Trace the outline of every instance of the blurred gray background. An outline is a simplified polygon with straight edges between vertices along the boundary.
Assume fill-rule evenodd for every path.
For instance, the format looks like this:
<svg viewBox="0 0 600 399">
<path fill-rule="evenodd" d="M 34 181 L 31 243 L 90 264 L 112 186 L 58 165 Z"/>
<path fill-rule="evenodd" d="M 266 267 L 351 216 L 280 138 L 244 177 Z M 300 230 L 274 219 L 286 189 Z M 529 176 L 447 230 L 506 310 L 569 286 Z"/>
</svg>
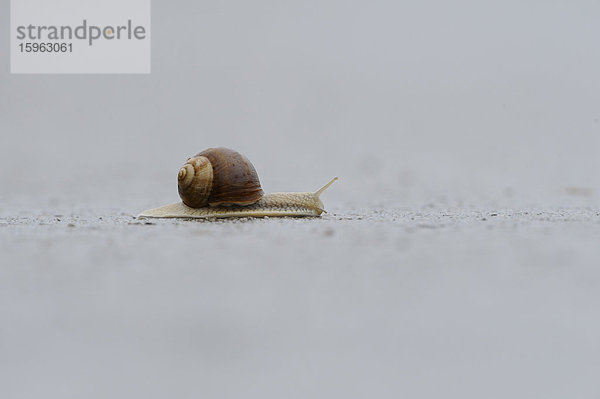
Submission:
<svg viewBox="0 0 600 399">
<path fill-rule="evenodd" d="M 1 398 L 78 397 L 146 398 L 249 397 L 597 397 L 600 350 L 597 310 L 600 299 L 598 190 L 600 162 L 600 3 L 593 1 L 296 1 L 154 1 L 152 5 L 152 73 L 148 75 L 9 75 L 9 1 L 2 0 L 0 14 L 5 39 L 0 41 L 0 264 L 0 394 Z M 224 145 L 241 151 L 255 164 L 266 192 L 315 190 L 336 175 L 341 180 L 322 196 L 329 213 L 324 219 L 202 223 L 159 220 L 148 226 L 132 218 L 141 210 L 177 201 L 175 174 L 186 158 L 206 147 Z"/>
<path fill-rule="evenodd" d="M 415 2 L 235 2 L 203 1 L 153 3 L 152 75 L 9 75 L 7 58 L 0 64 L 2 96 L 0 106 L 3 141 L 0 157 L 2 197 L 76 198 L 90 204 L 111 204 L 136 211 L 139 197 L 148 197 L 149 207 L 156 200 L 175 200 L 173 176 L 186 157 L 209 146 L 224 145 L 243 151 L 256 165 L 267 191 L 314 189 L 336 174 L 344 181 L 329 194 L 338 201 L 407 203 L 405 196 L 461 198 L 479 195 L 494 198 L 509 192 L 518 198 L 542 199 L 552 205 L 563 205 L 570 186 L 584 189 L 569 192 L 597 195 L 600 131 L 600 4 L 590 1 Z M 4 1 L 2 26 L 8 27 L 8 1 Z M 8 54 L 8 40 L 2 40 L 2 54 Z"/>
</svg>

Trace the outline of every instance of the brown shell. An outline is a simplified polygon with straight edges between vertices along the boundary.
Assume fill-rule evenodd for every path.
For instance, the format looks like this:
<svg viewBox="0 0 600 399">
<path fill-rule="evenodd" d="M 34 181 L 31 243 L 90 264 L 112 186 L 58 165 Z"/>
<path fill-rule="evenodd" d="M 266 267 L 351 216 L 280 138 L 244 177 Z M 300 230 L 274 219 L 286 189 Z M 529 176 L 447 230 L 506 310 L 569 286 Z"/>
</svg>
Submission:
<svg viewBox="0 0 600 399">
<path fill-rule="evenodd" d="M 179 171 L 178 180 L 178 189 L 180 197 L 185 204 L 191 207 L 197 208 L 205 206 L 232 205 L 250 205 L 261 199 L 264 194 L 255 168 L 245 156 L 231 149 L 221 148 L 210 148 L 201 152 L 189 159 Z"/>
</svg>

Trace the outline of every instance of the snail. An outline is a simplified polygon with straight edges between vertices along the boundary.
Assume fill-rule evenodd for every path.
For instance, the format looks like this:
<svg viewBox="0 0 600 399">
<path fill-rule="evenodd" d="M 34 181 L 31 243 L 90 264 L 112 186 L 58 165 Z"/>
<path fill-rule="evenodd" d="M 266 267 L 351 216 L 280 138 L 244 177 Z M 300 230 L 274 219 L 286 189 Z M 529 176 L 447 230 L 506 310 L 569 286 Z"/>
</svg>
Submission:
<svg viewBox="0 0 600 399">
<path fill-rule="evenodd" d="M 337 177 L 315 192 L 287 192 L 264 194 L 255 168 L 245 156 L 231 149 L 221 147 L 207 149 L 188 159 L 178 172 L 178 191 L 182 202 L 143 211 L 137 217 L 188 218 L 266 217 L 281 217 L 320 216 L 324 211 L 324 206 L 319 197 L 329 186 L 338 179 Z"/>
</svg>

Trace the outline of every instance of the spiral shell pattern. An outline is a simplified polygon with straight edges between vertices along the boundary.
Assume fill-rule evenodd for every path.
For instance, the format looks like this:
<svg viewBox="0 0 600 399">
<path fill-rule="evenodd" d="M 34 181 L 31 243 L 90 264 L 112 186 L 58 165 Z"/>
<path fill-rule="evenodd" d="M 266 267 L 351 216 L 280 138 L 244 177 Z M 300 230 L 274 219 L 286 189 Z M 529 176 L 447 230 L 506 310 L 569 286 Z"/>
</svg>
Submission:
<svg viewBox="0 0 600 399">
<path fill-rule="evenodd" d="M 213 174 L 213 168 L 208 158 L 201 156 L 196 156 L 188 159 L 186 163 L 182 166 L 178 173 L 178 188 L 179 194 L 183 202 L 188 206 L 194 208 L 202 207 L 207 205 L 210 194 L 212 190 Z"/>
</svg>

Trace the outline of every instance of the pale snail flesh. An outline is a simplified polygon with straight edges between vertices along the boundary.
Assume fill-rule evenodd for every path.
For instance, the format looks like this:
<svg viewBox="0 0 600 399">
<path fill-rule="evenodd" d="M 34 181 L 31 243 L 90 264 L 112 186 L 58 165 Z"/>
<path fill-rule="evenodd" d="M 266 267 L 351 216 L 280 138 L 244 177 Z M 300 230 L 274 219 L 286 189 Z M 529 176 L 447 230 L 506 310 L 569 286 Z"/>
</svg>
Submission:
<svg viewBox="0 0 600 399">
<path fill-rule="evenodd" d="M 176 218 L 220 218 L 243 217 L 288 217 L 319 216 L 325 211 L 320 196 L 338 178 L 336 177 L 316 192 L 287 192 L 264 194 L 254 167 L 244 155 L 226 148 L 210 148 L 188 159 L 178 173 L 178 189 L 182 202 L 147 210 L 140 213 L 137 217 Z"/>
</svg>

